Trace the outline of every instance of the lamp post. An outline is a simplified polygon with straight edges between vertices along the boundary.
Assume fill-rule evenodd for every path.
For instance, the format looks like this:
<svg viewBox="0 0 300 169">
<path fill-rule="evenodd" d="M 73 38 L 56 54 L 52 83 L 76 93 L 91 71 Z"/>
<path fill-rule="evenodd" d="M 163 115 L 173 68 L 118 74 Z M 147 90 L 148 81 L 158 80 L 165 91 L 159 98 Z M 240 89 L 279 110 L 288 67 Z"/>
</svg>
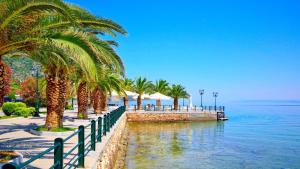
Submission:
<svg viewBox="0 0 300 169">
<path fill-rule="evenodd" d="M 204 93 L 204 89 L 200 89 L 199 92 L 199 93 L 201 97 L 201 109 L 203 106 L 202 101 L 202 97 Z"/>
<path fill-rule="evenodd" d="M 39 72 L 41 68 L 40 65 L 34 65 L 32 68 L 32 70 L 35 71 L 35 73 L 33 71 L 33 75 L 34 73 L 35 75 L 36 81 L 35 97 L 35 112 L 34 117 L 40 117 L 39 112 L 39 91 L 38 84 Z"/>
<path fill-rule="evenodd" d="M 215 112 L 216 110 L 216 99 L 218 96 L 218 92 L 213 92 L 213 96 L 215 99 Z"/>
</svg>

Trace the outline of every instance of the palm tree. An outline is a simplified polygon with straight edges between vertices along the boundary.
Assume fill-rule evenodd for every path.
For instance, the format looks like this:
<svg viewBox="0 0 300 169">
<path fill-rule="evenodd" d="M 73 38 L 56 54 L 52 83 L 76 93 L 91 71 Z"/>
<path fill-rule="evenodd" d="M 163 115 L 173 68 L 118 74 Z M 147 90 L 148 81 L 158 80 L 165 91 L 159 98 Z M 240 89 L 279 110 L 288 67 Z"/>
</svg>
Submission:
<svg viewBox="0 0 300 169">
<path fill-rule="evenodd" d="M 3 72 L 3 64 L 1 61 L 2 56 L 17 52 L 26 52 L 34 50 L 35 47 L 49 41 L 45 38 L 49 31 L 55 31 L 64 30 L 69 27 L 77 27 L 83 30 L 98 34 L 106 33 L 116 37 L 116 32 L 126 34 L 126 31 L 122 27 L 110 20 L 95 17 L 86 11 L 76 6 L 64 3 L 63 1 L 57 0 L 41 0 L 37 1 L 31 0 L 2 0 L 0 3 L 0 71 Z M 0 87 L 0 106 L 3 101 L 3 84 Z M 4 75 L 0 73 L 0 85 L 2 80 Z M 98 47 L 90 46 L 96 48 Z"/>
<path fill-rule="evenodd" d="M 106 111 L 107 109 L 107 107 L 108 95 L 112 93 L 112 91 L 116 91 L 120 96 L 124 92 L 122 88 L 122 84 L 120 76 L 121 76 L 120 72 L 117 72 L 108 67 L 103 65 L 104 66 L 99 67 L 98 71 L 99 73 L 99 79 L 98 84 L 96 88 L 96 96 L 98 99 L 99 100 L 95 100 L 96 104 L 95 108 L 97 113 L 97 110 Z M 101 107 L 96 107 L 99 106 Z"/>
<path fill-rule="evenodd" d="M 102 66 L 105 65 L 114 69 L 114 72 L 120 72 L 122 75 L 124 71 L 124 67 L 122 62 L 119 58 L 119 57 L 110 46 L 104 46 L 104 48 L 98 51 L 103 52 L 104 52 L 103 56 L 100 58 L 94 58 L 94 61 L 97 68 L 97 79 L 91 81 L 91 80 L 84 78 L 86 76 L 80 76 L 80 83 L 77 91 L 78 103 L 78 117 L 84 118 L 88 117 L 87 113 L 88 107 L 88 95 L 89 91 L 87 90 L 88 84 L 92 89 L 94 86 L 94 90 L 91 95 L 92 95 L 91 100 L 93 104 L 94 109 L 97 114 L 101 112 L 101 108 L 100 104 L 102 107 L 106 108 L 106 106 L 104 106 L 106 102 L 103 102 L 103 99 L 101 100 L 100 96 L 105 97 L 106 97 L 105 93 L 101 92 L 100 88 L 98 84 L 99 81 L 103 80 L 103 76 L 102 75 L 103 73 L 107 73 L 107 71 L 103 71 L 103 70 Z M 99 46 L 102 45 L 108 45 L 105 43 L 100 43 Z M 109 62 L 105 64 L 102 63 L 105 62 Z"/>
<path fill-rule="evenodd" d="M 160 80 L 156 81 L 156 82 L 153 88 L 153 91 L 156 92 L 167 95 L 169 90 L 169 82 L 168 84 L 166 80 Z M 161 100 L 157 99 L 159 100 L 156 100 L 156 106 L 159 107 L 161 106 Z"/>
<path fill-rule="evenodd" d="M 128 78 L 126 78 L 122 80 L 122 86 L 123 90 L 127 91 L 131 91 L 133 89 L 134 81 Z M 124 102 L 124 106 L 126 106 L 127 108 L 128 104 L 128 97 L 126 93 L 127 92 L 125 92 L 123 100 Z"/>
<path fill-rule="evenodd" d="M 174 110 L 178 110 L 178 102 L 179 98 L 186 98 L 188 94 L 186 93 L 188 92 L 186 92 L 184 87 L 180 85 L 172 85 L 171 89 L 170 87 L 169 96 L 171 96 L 174 100 Z"/>
<path fill-rule="evenodd" d="M 47 78 L 47 113 L 46 124 L 45 124 L 47 128 L 53 128 L 62 127 L 62 118 L 64 110 L 65 96 L 66 96 L 65 89 L 66 84 L 69 79 L 68 75 L 68 71 L 70 66 L 75 65 L 82 73 L 82 77 L 88 81 L 97 81 L 97 70 L 95 60 L 96 56 L 100 51 L 94 49 L 90 49 L 91 43 L 95 43 L 88 41 L 91 35 L 76 31 L 68 30 L 65 32 L 57 33 L 53 36 L 49 36 L 51 39 L 51 43 L 48 44 L 52 47 L 47 53 L 45 53 L 46 49 L 40 50 L 33 56 L 37 56 L 33 59 L 41 63 L 44 63 L 44 65 L 48 71 L 46 72 Z M 98 55 L 97 59 L 101 59 L 106 57 L 99 57 Z M 82 102 L 87 103 L 87 99 Z M 87 104 L 83 107 L 86 108 Z"/>
<path fill-rule="evenodd" d="M 66 94 L 66 85 L 69 80 L 68 74 L 70 65 L 75 64 L 86 74 L 88 80 L 95 81 L 97 78 L 97 73 L 93 59 L 97 58 L 104 64 L 110 65 L 121 60 L 116 54 L 110 46 L 116 43 L 102 41 L 97 38 L 95 34 L 110 34 L 115 37 L 117 32 L 127 34 L 122 27 L 110 20 L 95 17 L 84 10 L 76 6 L 67 4 L 59 0 L 41 0 L 37 1 L 31 0 L 18 0 L 14 1 L 8 0 L 2 0 L 0 3 L 1 12 L 0 10 L 0 72 L 2 72 L 2 66 L 1 57 L 5 55 L 19 55 L 18 52 L 29 57 L 34 57 L 41 62 L 46 67 L 47 91 L 47 113 L 46 126 L 51 128 L 63 126 L 61 121 L 63 113 Z M 3 95 L 2 86 L 0 86 L 0 101 Z M 45 64 L 45 60 L 51 60 L 50 64 Z M 40 50 L 46 47 L 46 51 Z M 104 57 L 110 55 L 115 57 Z M 0 77 L 0 85 L 1 81 L 2 77 Z M 54 58 L 49 58 L 51 56 Z"/>
<path fill-rule="evenodd" d="M 38 29 L 40 26 L 36 21 L 43 15 L 48 15 L 52 14 L 64 16 L 66 19 L 71 21 L 72 16 L 67 5 L 61 1 L 55 0 L 41 0 L 37 1 L 31 0 L 1 0 L 0 5 L 0 69 L 0 84 L 4 84 L 3 82 L 4 72 L 4 68 L 2 60 L 2 57 L 9 54 L 21 51 L 32 51 L 35 45 L 42 42 L 39 30 L 38 32 L 29 33 L 32 28 L 34 27 Z M 0 107 L 3 103 L 4 89 L 4 85 L 0 85 Z"/>
<path fill-rule="evenodd" d="M 139 77 L 135 80 L 134 91 L 139 94 L 138 98 L 137 99 L 137 109 L 140 110 L 142 109 L 142 95 L 148 92 L 150 92 L 151 88 L 152 88 L 152 84 L 150 80 L 149 82 L 146 78 Z"/>
</svg>

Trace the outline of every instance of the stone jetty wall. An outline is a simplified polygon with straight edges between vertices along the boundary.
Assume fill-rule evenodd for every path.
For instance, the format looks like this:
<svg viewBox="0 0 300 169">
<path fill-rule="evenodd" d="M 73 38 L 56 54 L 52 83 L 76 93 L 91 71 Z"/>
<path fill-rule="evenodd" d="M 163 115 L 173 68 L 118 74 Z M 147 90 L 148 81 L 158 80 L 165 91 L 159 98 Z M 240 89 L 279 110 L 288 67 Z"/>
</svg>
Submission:
<svg viewBox="0 0 300 169">
<path fill-rule="evenodd" d="M 217 118 L 216 114 L 212 113 L 186 113 L 177 112 L 179 113 L 169 112 L 128 112 L 127 115 L 127 121 L 140 122 L 166 122 L 185 121 L 204 121 L 217 120 Z"/>
<path fill-rule="evenodd" d="M 105 140 L 106 144 L 103 147 L 101 152 L 98 158 L 97 165 L 97 169 L 113 169 L 116 163 L 116 161 L 120 148 L 125 149 L 120 146 L 127 146 L 122 144 L 125 144 L 119 140 L 125 140 L 122 138 L 127 136 L 123 134 L 125 134 L 128 132 L 125 132 L 127 120 L 126 118 L 126 114 L 123 114 L 121 118 L 118 121 L 114 130 L 109 133 L 112 135 L 108 135 L 109 138 L 106 142 Z"/>
</svg>

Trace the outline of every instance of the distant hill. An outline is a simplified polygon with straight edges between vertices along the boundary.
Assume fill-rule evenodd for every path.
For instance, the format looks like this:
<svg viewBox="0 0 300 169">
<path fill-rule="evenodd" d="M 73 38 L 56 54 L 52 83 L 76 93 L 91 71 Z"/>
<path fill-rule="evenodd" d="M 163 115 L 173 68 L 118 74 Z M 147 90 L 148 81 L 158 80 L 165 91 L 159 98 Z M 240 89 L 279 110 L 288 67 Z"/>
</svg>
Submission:
<svg viewBox="0 0 300 169">
<path fill-rule="evenodd" d="M 22 81 L 27 77 L 33 74 L 34 73 L 32 69 L 35 62 L 29 58 L 25 57 L 14 57 L 12 58 L 4 57 L 3 60 L 9 67 L 13 69 L 13 80 L 20 81 Z"/>
</svg>

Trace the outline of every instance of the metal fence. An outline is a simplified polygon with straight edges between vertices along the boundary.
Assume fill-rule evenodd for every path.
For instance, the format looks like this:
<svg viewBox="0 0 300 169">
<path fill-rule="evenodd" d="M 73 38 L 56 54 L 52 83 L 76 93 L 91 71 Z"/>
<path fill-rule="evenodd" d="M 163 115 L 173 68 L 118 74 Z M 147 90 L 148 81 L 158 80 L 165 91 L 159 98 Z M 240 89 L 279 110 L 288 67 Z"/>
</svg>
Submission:
<svg viewBox="0 0 300 169">
<path fill-rule="evenodd" d="M 83 168 L 85 165 L 85 156 L 91 151 L 96 151 L 96 142 L 101 142 L 103 136 L 107 134 L 121 116 L 125 112 L 126 108 L 124 106 L 110 112 L 106 114 L 102 117 L 98 117 L 96 125 L 96 120 L 92 120 L 90 124 L 86 126 L 80 125 L 77 130 L 71 135 L 64 139 L 60 138 L 56 138 L 54 141 L 54 145 L 50 147 L 46 150 L 42 152 L 28 160 L 18 165 L 13 163 L 6 164 L 1 168 L 6 169 L 19 169 L 26 168 L 33 162 L 41 158 L 50 152 L 54 152 L 54 160 L 53 164 L 49 169 L 63 169 L 68 168 L 66 169 L 77 168 Z M 78 141 L 76 145 L 69 150 L 69 151 L 64 153 L 64 144 L 69 140 L 77 136 L 78 137 Z M 90 126 L 91 133 L 86 136 L 85 132 Z M 69 156 L 76 151 L 78 150 L 76 154 L 72 157 L 66 161 Z M 98 127 L 95 126 L 98 125 Z"/>
<path fill-rule="evenodd" d="M 223 106 L 195 106 L 191 107 L 187 106 L 178 106 L 177 110 L 175 109 L 173 105 L 164 105 L 160 106 L 150 105 L 144 105 L 143 107 L 142 105 L 142 110 L 147 111 L 169 111 L 186 112 L 193 112 L 191 111 L 198 112 L 205 112 L 203 111 L 210 112 L 223 112 L 225 111 L 225 107 Z M 139 111 L 136 105 L 132 106 L 128 106 L 127 109 L 127 110 L 132 111 Z"/>
</svg>

